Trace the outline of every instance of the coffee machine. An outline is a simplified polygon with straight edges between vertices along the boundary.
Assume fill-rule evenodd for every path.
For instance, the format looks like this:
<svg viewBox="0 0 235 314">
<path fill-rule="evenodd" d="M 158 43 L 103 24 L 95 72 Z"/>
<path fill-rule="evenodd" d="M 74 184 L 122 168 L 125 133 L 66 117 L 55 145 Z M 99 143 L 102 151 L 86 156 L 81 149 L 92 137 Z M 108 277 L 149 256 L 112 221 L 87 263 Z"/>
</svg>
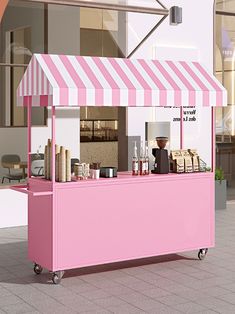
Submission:
<svg viewBox="0 0 235 314">
<path fill-rule="evenodd" d="M 157 144 L 159 148 L 154 148 L 152 149 L 152 153 L 155 158 L 154 169 L 150 171 L 155 174 L 165 174 L 169 173 L 169 163 L 168 152 L 165 148 L 166 145 L 168 141 L 168 137 L 156 137 Z"/>
</svg>

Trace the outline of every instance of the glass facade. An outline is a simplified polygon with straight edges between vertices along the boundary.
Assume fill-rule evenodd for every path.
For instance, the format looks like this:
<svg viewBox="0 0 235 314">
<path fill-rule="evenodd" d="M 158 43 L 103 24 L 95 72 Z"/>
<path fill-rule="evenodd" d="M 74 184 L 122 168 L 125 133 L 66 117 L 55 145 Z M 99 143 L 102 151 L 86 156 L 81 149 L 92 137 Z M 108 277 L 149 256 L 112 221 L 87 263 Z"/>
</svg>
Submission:
<svg viewBox="0 0 235 314">
<path fill-rule="evenodd" d="M 44 8 L 44 4 L 33 4 L 22 1 L 22 2 L 11 0 L 8 5 L 1 21 L 0 28 L 0 114 L 0 127 L 15 127 L 26 126 L 27 121 L 26 114 L 26 110 L 16 106 L 16 90 L 19 83 L 30 60 L 33 53 L 45 52 L 46 43 L 45 42 L 45 29 Z M 45 125 L 46 110 L 41 108 L 33 109 L 32 118 L 33 125 Z"/>
<path fill-rule="evenodd" d="M 34 53 L 43 53 L 100 56 L 124 57 L 125 51 L 125 12 L 120 12 L 113 10 L 82 8 L 75 6 L 50 4 L 26 1 L 10 0 L 3 15 L 0 25 L 0 122 L 1 136 L 0 141 L 1 145 L 0 160 L 4 154 L 14 153 L 25 159 L 26 153 L 26 132 L 22 127 L 27 127 L 27 109 L 17 106 L 16 91 L 20 81 L 31 58 Z M 84 108 L 80 109 L 80 115 L 84 122 L 80 125 L 83 132 L 83 124 L 89 124 L 88 119 L 92 120 L 91 132 L 93 141 L 105 142 L 117 141 L 118 113 L 116 108 Z M 32 111 L 32 125 L 37 126 L 47 127 L 48 109 L 34 107 Z M 112 152 L 117 151 L 117 143 L 110 143 Z M 86 159 L 88 150 L 81 150 L 81 158 Z M 8 170 L 0 167 L 0 178 Z M 12 134 L 10 139 L 3 141 L 4 134 Z M 16 136 L 20 136 L 19 146 L 16 142 Z M 89 151 L 89 155 L 95 154 L 93 151 Z M 100 145 L 95 152 L 99 149 L 104 150 Z M 116 163 L 117 155 L 113 155 Z M 82 137 L 87 134 L 81 132 Z M 20 128 L 19 133 L 15 128 Z"/>
<path fill-rule="evenodd" d="M 10 0 L 2 18 L 0 26 L 0 127 L 18 127 L 26 126 L 27 122 L 26 109 L 16 106 L 16 90 L 33 53 L 48 53 L 99 56 L 123 57 L 125 54 L 125 13 L 112 10 L 95 9 L 61 5 L 39 3 L 24 1 Z M 46 124 L 47 110 L 42 108 L 33 108 L 32 117 L 32 121 L 33 125 L 42 126 Z"/>
<path fill-rule="evenodd" d="M 227 90 L 228 94 L 228 106 L 224 108 L 216 108 L 216 164 L 217 168 L 222 168 L 228 187 L 228 199 L 234 198 L 233 188 L 235 185 L 235 163 L 234 159 L 235 151 L 235 2 L 233 1 L 218 0 L 216 4 L 215 29 L 215 70 L 217 78 L 218 78 Z"/>
</svg>

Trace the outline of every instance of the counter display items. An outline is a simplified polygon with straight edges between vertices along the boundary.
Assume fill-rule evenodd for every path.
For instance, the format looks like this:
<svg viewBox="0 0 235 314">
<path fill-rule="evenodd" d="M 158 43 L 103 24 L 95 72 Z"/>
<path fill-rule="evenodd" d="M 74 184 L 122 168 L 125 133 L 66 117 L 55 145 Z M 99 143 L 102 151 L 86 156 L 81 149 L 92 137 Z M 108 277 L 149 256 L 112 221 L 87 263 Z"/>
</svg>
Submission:
<svg viewBox="0 0 235 314">
<path fill-rule="evenodd" d="M 60 182 L 70 182 L 71 180 L 71 154 L 70 150 L 65 149 L 65 147 L 55 144 L 55 181 Z M 52 148 L 51 139 L 48 139 L 47 145 L 46 145 L 44 150 L 45 154 L 44 161 L 44 178 L 48 180 L 52 180 L 52 169 L 51 165 L 52 153 Z"/>
<path fill-rule="evenodd" d="M 172 150 L 170 154 L 170 171 L 176 173 L 183 173 L 200 172 L 204 172 L 211 169 L 207 169 L 207 167 L 206 163 L 202 160 L 198 154 L 196 149 L 189 149 L 187 150 Z"/>
<path fill-rule="evenodd" d="M 144 146 L 144 142 L 141 142 L 140 152 L 140 156 L 138 159 L 138 156 L 136 142 L 134 142 L 134 150 L 132 160 L 132 175 L 149 175 L 149 165 L 148 146 L 148 142 L 146 141 Z"/>
<path fill-rule="evenodd" d="M 93 180 L 95 178 L 94 174 L 93 169 L 90 169 L 90 164 L 82 163 L 75 163 L 74 166 L 74 176 L 75 180 L 81 180 L 85 179 L 86 181 L 90 176 Z"/>
<path fill-rule="evenodd" d="M 28 125 L 28 185 L 12 187 L 12 189 L 28 194 L 28 256 L 34 265 L 35 274 L 40 274 L 44 268 L 52 274 L 52 281 L 56 284 L 60 283 L 65 270 L 182 252 L 198 250 L 198 258 L 202 259 L 206 256 L 208 249 L 214 246 L 214 151 L 215 147 L 214 136 L 214 106 L 227 106 L 227 93 L 219 81 L 198 62 L 111 58 L 34 54 L 17 90 L 17 99 L 18 105 L 27 107 Z M 178 151 L 170 151 L 170 165 L 173 172 L 169 172 L 168 152 L 165 148 L 167 138 L 157 137 L 158 148 L 152 152 L 157 161 L 153 172 L 148 175 L 140 175 L 140 167 L 137 146 L 135 142 L 133 157 L 127 157 L 131 172 L 118 172 L 117 177 L 81 180 L 70 180 L 69 160 L 72 155 L 64 147 L 56 148 L 56 108 L 79 106 L 117 106 L 130 107 L 134 110 L 147 107 L 159 107 L 170 111 L 172 107 L 178 108 L 180 113 Z M 211 160 L 211 172 L 201 171 L 205 166 L 197 154 L 197 150 L 185 148 L 183 106 L 200 107 L 203 113 L 204 107 L 211 111 L 210 120 L 212 127 L 209 133 L 211 146 L 211 153 L 206 160 Z M 45 149 L 45 177 L 32 177 L 30 172 L 31 132 L 31 112 L 33 106 L 51 107 L 51 137 Z M 73 167 L 78 177 L 85 172 L 80 163 Z M 141 161 L 148 150 L 143 148 L 144 153 L 140 152 Z M 200 197 L 192 198 L 192 191 L 196 191 Z M 149 173 L 144 166 L 141 173 Z M 41 73 L 37 75 L 36 67 Z M 136 197 L 146 195 L 150 197 Z"/>
<path fill-rule="evenodd" d="M 138 175 L 139 171 L 139 162 L 137 153 L 137 149 L 136 142 L 134 144 L 134 151 L 132 159 L 132 175 Z"/>
<path fill-rule="evenodd" d="M 154 170 L 150 171 L 153 173 L 158 174 L 168 174 L 169 172 L 169 163 L 168 152 L 165 148 L 168 141 L 168 138 L 166 137 L 156 137 L 156 141 L 159 148 L 154 148 L 152 149 L 152 153 L 155 158 Z"/>
</svg>

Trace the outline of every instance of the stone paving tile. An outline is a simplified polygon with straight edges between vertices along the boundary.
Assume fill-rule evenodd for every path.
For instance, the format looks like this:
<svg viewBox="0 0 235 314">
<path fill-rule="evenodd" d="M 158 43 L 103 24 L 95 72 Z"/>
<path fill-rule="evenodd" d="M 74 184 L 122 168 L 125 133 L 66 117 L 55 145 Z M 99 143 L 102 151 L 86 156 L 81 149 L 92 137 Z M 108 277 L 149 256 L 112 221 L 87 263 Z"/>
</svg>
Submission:
<svg viewBox="0 0 235 314">
<path fill-rule="evenodd" d="M 4 288 L 0 288 L 0 298 L 3 297 L 11 295 L 11 292 Z"/>
<path fill-rule="evenodd" d="M 232 292 L 235 292 L 235 281 L 234 283 L 226 284 L 219 285 L 222 287 L 225 289 L 226 289 Z"/>
<path fill-rule="evenodd" d="M 200 314 L 219 314 L 217 313 L 221 314 L 223 314 L 212 310 L 207 309 L 209 310 L 202 311 L 197 313 Z"/>
<path fill-rule="evenodd" d="M 97 310 L 85 311 L 80 311 L 77 313 L 86 314 L 108 314 L 112 313 L 112 312 L 106 309 L 95 309 Z"/>
<path fill-rule="evenodd" d="M 38 290 L 36 291 L 37 292 L 33 291 L 29 294 L 23 294 L 19 296 L 22 300 L 29 304 L 34 304 L 35 300 L 37 302 L 43 302 L 45 300 L 56 300 L 54 299 L 42 292 Z"/>
<path fill-rule="evenodd" d="M 126 305 L 112 306 L 108 308 L 107 308 L 111 313 L 120 314 L 141 314 L 146 313 L 146 312 L 134 306 L 129 304 L 124 304 Z"/>
<path fill-rule="evenodd" d="M 129 294 L 133 293 L 133 290 L 129 288 L 122 285 L 118 285 L 120 286 L 116 286 L 102 289 L 104 290 L 104 291 L 109 293 L 114 296 L 118 296 L 124 294 Z"/>
<path fill-rule="evenodd" d="M 112 279 L 110 280 L 123 277 L 126 275 L 125 270 L 125 268 L 123 272 L 123 270 L 115 270 L 103 272 L 102 275 L 103 276 L 108 279 Z M 128 268 L 126 269 L 130 269 L 132 268 Z"/>
<path fill-rule="evenodd" d="M 60 285 L 56 285 L 50 284 L 43 285 L 41 284 L 35 283 L 31 285 L 35 288 L 36 292 L 38 290 L 44 293 L 49 296 L 53 297 L 57 297 L 58 298 L 64 296 L 68 296 L 75 295 L 76 297 L 76 294 L 71 291 Z"/>
<path fill-rule="evenodd" d="M 174 294 L 186 292 L 191 292 L 196 290 L 188 287 L 186 287 L 178 283 L 173 283 L 175 284 L 164 287 L 164 291 L 165 290 L 169 292 Z"/>
<path fill-rule="evenodd" d="M 150 272 L 146 272 L 144 273 L 136 274 L 135 277 L 136 278 L 141 280 L 147 283 L 154 284 L 155 286 L 159 280 L 163 279 L 163 277 L 154 273 Z"/>
<path fill-rule="evenodd" d="M 123 300 L 132 305 L 142 310 L 150 310 L 159 306 L 161 306 L 161 303 L 151 298 L 149 298 L 140 293 L 136 292 L 133 293 L 129 295 L 120 295 L 119 297 Z"/>
<path fill-rule="evenodd" d="M 95 286 L 87 283 L 83 283 L 79 284 L 81 283 L 76 284 L 74 283 L 73 285 L 69 285 L 67 286 L 66 284 L 67 289 L 70 291 L 74 291 L 74 292 L 79 294 L 80 293 L 86 292 L 93 291 L 98 289 L 99 288 Z"/>
<path fill-rule="evenodd" d="M 30 295 L 39 291 L 31 285 L 23 283 L 20 284 L 16 283 L 9 282 L 5 282 L 3 285 L 6 290 L 10 293 L 12 293 L 19 296 L 22 295 Z"/>
<path fill-rule="evenodd" d="M 145 270 L 143 267 L 139 266 L 140 267 L 131 267 L 122 269 L 121 272 L 122 274 L 126 274 L 134 276 L 142 274 L 146 274 L 147 273 L 148 275 L 149 271 Z"/>
<path fill-rule="evenodd" d="M 208 298 L 199 299 L 195 300 L 195 303 L 199 304 L 213 310 L 218 311 L 234 311 L 235 314 L 235 305 L 233 305 L 229 302 L 226 302 L 220 299 L 212 297 L 210 297 Z"/>
<path fill-rule="evenodd" d="M 187 303 L 188 301 L 188 300 L 180 296 L 174 295 L 168 295 L 170 296 L 160 297 L 155 300 L 157 300 L 162 303 L 168 305 L 173 306 L 179 304 Z"/>
<path fill-rule="evenodd" d="M 183 313 L 171 307 L 161 304 L 162 305 L 160 305 L 156 308 L 146 311 L 147 313 L 154 314 L 178 314 Z"/>
<path fill-rule="evenodd" d="M 194 272 L 190 274 L 189 273 L 190 277 L 192 277 L 198 279 L 207 279 L 215 277 L 215 274 L 212 274 L 208 272 L 202 271 L 196 271 L 198 272 Z"/>
<path fill-rule="evenodd" d="M 124 285 L 129 288 L 140 292 L 144 290 L 156 288 L 155 287 L 153 284 L 147 283 L 143 281 L 139 280 L 141 281 L 139 281 L 135 283 L 134 282 L 126 283 Z"/>
<path fill-rule="evenodd" d="M 111 297 L 113 295 L 110 292 L 102 290 L 103 289 L 95 289 L 95 290 L 83 292 L 81 292 L 78 294 L 88 299 L 89 300 L 94 300 L 98 299 Z"/>
<path fill-rule="evenodd" d="M 29 313 L 35 311 L 35 310 L 36 309 L 31 306 L 25 303 L 20 303 L 20 304 L 4 306 L 2 309 L 7 313 L 12 314 L 20 314 Z"/>
<path fill-rule="evenodd" d="M 180 296 L 190 301 L 196 301 L 197 299 L 201 299 L 205 297 L 206 294 L 202 292 L 199 289 L 198 291 L 194 290 L 192 291 L 181 291 L 174 293 L 177 294 L 179 296 Z"/>
<path fill-rule="evenodd" d="M 71 307 L 64 306 L 64 305 L 54 300 L 45 299 L 44 302 L 38 302 L 36 301 L 32 304 L 30 305 L 32 306 L 41 313 L 60 313 L 62 314 L 67 312 L 70 313 L 76 313 L 77 308 L 75 309 Z"/>
<path fill-rule="evenodd" d="M 207 310 L 206 309 L 205 307 L 200 305 L 193 302 L 189 302 L 187 303 L 179 304 L 174 306 L 174 308 L 184 313 L 190 314 L 193 313 L 197 313 L 203 310 Z"/>
<path fill-rule="evenodd" d="M 44 307 L 38 312 L 41 314 L 76 314 L 79 312 L 77 311 L 73 311 L 73 310 L 60 305 L 56 307 L 51 306 L 47 307 L 44 308 Z"/>
<path fill-rule="evenodd" d="M 201 293 L 204 294 L 211 295 L 209 296 L 217 297 L 227 294 L 231 293 L 232 292 L 219 286 L 213 286 L 215 287 L 211 287 L 208 289 L 209 288 L 203 289 L 201 289 Z"/>
<path fill-rule="evenodd" d="M 173 294 L 170 292 L 157 287 L 154 288 L 150 289 L 141 291 L 141 293 L 148 297 L 155 298 L 167 296 Z"/>
<path fill-rule="evenodd" d="M 18 297 L 14 295 L 8 295 L 10 296 L 0 297 L 0 308 L 2 308 L 9 305 L 14 305 L 20 303 L 22 303 L 22 300 Z"/>
<path fill-rule="evenodd" d="M 94 303 L 105 308 L 107 308 L 111 306 L 122 305 L 126 304 L 126 302 L 121 299 L 117 297 L 111 296 L 113 297 L 99 298 L 94 300 Z"/>
<path fill-rule="evenodd" d="M 218 298 L 222 300 L 232 304 L 235 305 L 235 293 L 229 293 L 231 294 L 220 295 Z"/>
</svg>

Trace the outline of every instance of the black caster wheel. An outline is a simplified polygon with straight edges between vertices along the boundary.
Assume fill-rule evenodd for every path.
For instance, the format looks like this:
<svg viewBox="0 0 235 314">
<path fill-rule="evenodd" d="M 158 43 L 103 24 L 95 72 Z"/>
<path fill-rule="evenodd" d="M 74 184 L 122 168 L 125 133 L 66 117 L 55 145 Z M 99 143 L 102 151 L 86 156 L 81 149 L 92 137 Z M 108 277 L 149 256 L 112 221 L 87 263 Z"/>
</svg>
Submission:
<svg viewBox="0 0 235 314">
<path fill-rule="evenodd" d="M 58 278 L 60 277 L 56 274 L 53 274 L 52 277 L 52 282 L 55 284 L 60 284 L 61 280 L 61 278 Z"/>
<path fill-rule="evenodd" d="M 204 249 L 200 249 L 198 253 L 198 257 L 200 261 L 201 260 L 205 259 L 206 255 L 208 251 L 208 249 L 206 248 Z"/>
<path fill-rule="evenodd" d="M 37 274 L 38 275 L 42 273 L 43 269 L 40 265 L 36 264 L 34 266 L 34 270 L 35 274 Z"/>
<path fill-rule="evenodd" d="M 60 284 L 62 278 L 64 274 L 64 271 L 56 271 L 58 272 L 54 272 L 52 275 L 52 282 L 55 284 Z"/>
</svg>

